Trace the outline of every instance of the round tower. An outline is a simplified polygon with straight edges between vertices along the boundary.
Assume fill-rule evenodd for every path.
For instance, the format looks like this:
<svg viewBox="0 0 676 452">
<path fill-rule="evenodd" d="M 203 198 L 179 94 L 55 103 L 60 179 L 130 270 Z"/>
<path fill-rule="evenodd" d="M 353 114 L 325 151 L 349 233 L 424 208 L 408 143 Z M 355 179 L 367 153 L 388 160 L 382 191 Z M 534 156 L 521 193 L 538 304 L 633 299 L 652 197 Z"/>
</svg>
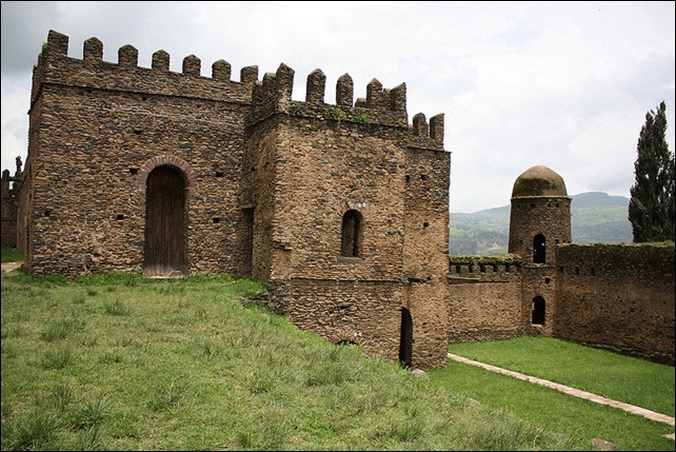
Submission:
<svg viewBox="0 0 676 452">
<path fill-rule="evenodd" d="M 538 165 L 530 168 L 521 174 L 516 180 L 513 187 L 511 202 L 509 244 L 508 252 L 521 256 L 524 263 L 543 264 L 549 266 L 555 266 L 555 258 L 554 245 L 561 243 L 570 243 L 572 239 L 571 232 L 570 198 L 568 196 L 563 178 L 559 174 L 544 166 Z"/>
<path fill-rule="evenodd" d="M 556 244 L 571 242 L 570 202 L 562 177 L 547 167 L 539 165 L 528 169 L 517 178 L 514 184 L 511 201 L 509 252 L 520 256 L 522 260 L 521 275 L 522 315 L 522 323 L 525 333 L 536 335 L 552 335 L 554 330 L 556 307 Z"/>
</svg>

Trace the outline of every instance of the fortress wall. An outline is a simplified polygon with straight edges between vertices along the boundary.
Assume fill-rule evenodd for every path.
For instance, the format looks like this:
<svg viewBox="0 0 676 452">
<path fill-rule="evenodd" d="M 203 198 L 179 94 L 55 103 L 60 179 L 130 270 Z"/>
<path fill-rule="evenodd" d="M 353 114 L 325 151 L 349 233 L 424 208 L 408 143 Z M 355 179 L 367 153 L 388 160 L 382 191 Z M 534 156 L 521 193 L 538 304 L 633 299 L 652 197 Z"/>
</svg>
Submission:
<svg viewBox="0 0 676 452">
<path fill-rule="evenodd" d="M 56 273 L 67 274 L 116 270 L 140 271 L 143 260 L 145 213 L 145 179 L 155 166 L 165 164 L 181 170 L 187 185 L 186 261 L 188 273 L 236 272 L 243 253 L 239 238 L 241 215 L 237 205 L 244 143 L 244 103 L 254 81 L 234 84 L 217 71 L 214 79 L 201 78 L 195 68 L 199 61 L 191 57 L 184 64 L 184 74 L 168 73 L 168 55 L 164 55 L 167 64 L 148 69 L 136 67 L 133 47 L 121 48 L 119 64 L 104 63 L 87 40 L 83 60 L 68 58 L 60 34 L 51 32 L 48 46 L 41 56 L 36 72 L 31 113 L 31 138 L 29 162 L 32 166 L 34 187 L 28 213 L 30 237 L 29 263 L 34 273 Z"/>
<path fill-rule="evenodd" d="M 318 278 L 396 279 L 401 277 L 402 265 L 404 197 L 401 163 L 404 159 L 404 151 L 394 144 L 401 130 L 388 128 L 369 130 L 364 124 L 292 118 L 284 122 L 278 137 L 276 207 L 273 240 L 289 250 L 288 275 Z M 361 251 L 358 257 L 341 256 L 342 218 L 348 210 L 357 210 L 362 216 Z"/>
<path fill-rule="evenodd" d="M 24 261 L 24 267 L 30 270 L 32 268 L 33 260 L 32 235 L 34 228 L 33 218 L 34 206 L 34 194 L 36 181 L 35 176 L 35 170 L 38 166 L 37 162 L 39 147 L 40 128 L 42 97 L 38 97 L 36 101 L 32 104 L 29 114 L 28 152 L 24 167 L 22 178 L 17 191 L 17 249 L 23 253 Z"/>
<path fill-rule="evenodd" d="M 439 270 L 443 268 L 448 219 L 448 184 L 449 158 L 443 149 L 443 115 L 433 116 L 428 127 L 423 115 L 418 113 L 411 128 L 407 124 L 405 84 L 386 90 L 375 78 L 367 85 L 367 97 L 353 102 L 353 85 L 348 74 L 341 76 L 336 85 L 336 106 L 324 103 L 326 78 L 321 70 L 315 70 L 307 77 L 306 102 L 291 101 L 294 71 L 282 63 L 275 73 L 266 73 L 262 81 L 254 86 L 253 98 L 255 106 L 247 119 L 250 128 L 279 114 L 284 114 L 276 139 L 275 207 L 272 242 L 283 252 L 276 253 L 278 266 L 275 270 L 279 276 L 326 277 L 401 278 L 404 229 L 412 203 L 404 204 L 404 200 L 426 193 L 427 201 L 420 208 L 426 216 L 416 228 L 430 227 L 425 242 L 420 235 L 411 236 L 409 242 L 426 248 L 420 260 L 428 261 L 432 255 Z M 343 217 L 348 210 L 358 211 L 362 218 L 363 239 L 359 256 L 342 258 L 340 237 Z M 410 177 L 425 177 L 425 188 L 416 191 L 409 186 Z M 431 245 L 435 233 L 445 240 L 442 247 Z M 429 253 L 430 248 L 439 248 L 437 253 Z"/>
<path fill-rule="evenodd" d="M 194 55 L 190 55 L 182 59 L 182 73 L 169 71 L 171 55 L 160 49 L 152 55 L 152 68 L 138 66 L 138 50 L 129 44 L 118 49 L 118 62 L 103 61 L 103 44 L 96 38 L 91 38 L 83 43 L 83 59 L 68 57 L 69 47 L 69 37 L 50 30 L 47 45 L 40 54 L 33 73 L 32 103 L 39 96 L 41 87 L 46 84 L 56 84 L 74 87 L 86 87 L 93 90 L 105 90 L 161 96 L 190 98 L 248 104 L 251 102 L 251 87 L 257 78 L 258 68 L 253 66 L 242 68 L 239 82 L 230 80 L 231 74 L 230 64 L 222 59 L 212 64 L 211 77 L 201 77 L 201 60 Z"/>
<path fill-rule="evenodd" d="M 27 212 L 32 212 L 32 195 L 31 188 L 34 178 L 30 159 L 29 158 L 23 172 L 22 179 L 17 188 L 16 195 L 17 208 L 16 211 L 16 248 L 23 253 L 24 263 L 29 269 L 32 262 L 32 249 L 29 245 L 32 227 L 32 223 L 29 220 L 30 216 Z"/>
<path fill-rule="evenodd" d="M 263 281 L 267 281 L 272 277 L 273 259 L 276 253 L 286 254 L 286 251 L 272 240 L 273 223 L 276 209 L 276 193 L 275 188 L 277 169 L 277 142 L 276 137 L 279 126 L 279 118 L 276 117 L 268 121 L 255 124 L 246 129 L 246 148 L 243 159 L 239 205 L 241 214 L 249 211 L 251 224 L 243 227 L 250 228 L 251 236 L 246 239 L 250 241 L 250 254 L 242 261 L 239 274 L 248 275 Z"/>
<path fill-rule="evenodd" d="M 448 321 L 448 341 L 452 343 L 505 339 L 524 334 L 522 307 L 521 282 L 521 260 L 515 256 L 500 256 L 496 257 L 480 256 L 454 256 L 449 259 L 448 290 L 446 305 Z"/>
<path fill-rule="evenodd" d="M 265 304 L 276 312 L 288 317 L 292 322 L 301 329 L 315 332 L 332 343 L 344 341 L 355 343 L 361 346 L 364 352 L 369 355 L 377 355 L 390 360 L 398 360 L 403 286 L 397 281 L 319 280 L 299 278 L 283 280 L 271 283 L 272 295 L 271 300 Z"/>
<path fill-rule="evenodd" d="M 310 329 L 335 342 L 346 340 L 361 344 L 365 351 L 394 359 L 399 355 L 403 305 L 412 313 L 414 342 L 411 365 L 424 368 L 444 366 L 446 361 L 445 284 L 431 278 L 430 260 L 445 271 L 447 233 L 449 156 L 442 150 L 443 116 L 432 118 L 433 130 L 423 129 L 419 118 L 412 127 L 406 127 L 405 96 L 404 86 L 385 91 L 375 79 L 369 85 L 367 99 L 360 99 L 352 106 L 352 83 L 347 73 L 337 83 L 337 106 L 323 103 L 325 76 L 318 70 L 309 75 L 306 102 L 291 101 L 294 71 L 282 64 L 277 72 L 265 74 L 263 81 L 254 87 L 254 107 L 246 121 L 252 162 L 266 162 L 271 179 L 244 175 L 256 194 L 256 215 L 264 215 L 269 221 L 270 244 L 257 254 L 269 256 L 270 267 L 267 275 L 272 291 L 269 307 L 288 316 L 303 329 Z M 403 255 L 404 239 L 412 243 L 424 239 L 420 235 L 404 233 L 413 197 L 421 197 L 419 230 L 428 221 L 424 258 L 426 270 L 423 280 L 404 286 L 403 260 L 412 257 Z M 341 249 L 343 215 L 350 210 L 359 211 L 362 219 L 362 246 L 358 256 L 344 256 Z M 269 155 L 261 136 L 274 129 L 273 155 Z M 258 192 L 275 201 L 268 205 Z M 411 174 L 421 178 L 422 184 L 411 180 Z M 438 232 L 442 240 L 434 240 L 433 231 Z M 439 243 L 434 254 L 429 250 Z"/>
<path fill-rule="evenodd" d="M 429 281 L 409 283 L 405 288 L 405 303 L 410 312 L 413 326 L 412 367 L 425 369 L 445 367 L 447 360 L 448 339 L 447 335 L 449 318 L 446 309 L 446 301 L 448 297 L 448 286 L 443 278 L 435 277 Z"/>
<path fill-rule="evenodd" d="M 556 316 L 557 302 L 556 295 L 556 278 L 557 276 L 556 267 L 548 265 L 527 263 L 522 266 L 522 288 L 521 292 L 522 306 L 522 312 L 521 323 L 524 327 L 525 334 L 536 335 L 543 335 L 552 336 L 557 319 Z M 544 319 L 543 323 L 533 323 L 533 313 L 536 297 L 540 299 L 539 301 L 544 303 Z"/>
<path fill-rule="evenodd" d="M 556 328 L 554 333 L 559 337 L 595 345 L 662 358 L 673 363 L 674 353 L 675 304 L 674 289 L 674 246 L 605 245 L 567 245 L 558 247 L 557 254 L 559 284 L 557 294 Z"/>
</svg>

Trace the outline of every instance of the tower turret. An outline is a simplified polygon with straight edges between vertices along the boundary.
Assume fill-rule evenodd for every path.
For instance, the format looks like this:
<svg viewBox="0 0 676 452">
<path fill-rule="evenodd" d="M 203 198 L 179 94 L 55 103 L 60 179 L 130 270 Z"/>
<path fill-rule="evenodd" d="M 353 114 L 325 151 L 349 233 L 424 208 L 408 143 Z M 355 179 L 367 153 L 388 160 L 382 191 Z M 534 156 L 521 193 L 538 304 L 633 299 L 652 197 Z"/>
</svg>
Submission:
<svg viewBox="0 0 676 452">
<path fill-rule="evenodd" d="M 555 256 L 553 249 L 556 244 L 571 242 L 570 199 L 567 194 L 565 183 L 561 176 L 546 166 L 536 165 L 523 172 L 516 180 L 513 187 L 511 203 L 509 246 L 509 253 L 518 254 L 524 259 L 524 263 L 555 265 Z"/>
<path fill-rule="evenodd" d="M 520 255 L 522 259 L 522 323 L 526 333 L 552 335 L 556 310 L 556 244 L 571 242 L 570 201 L 563 178 L 559 174 L 544 166 L 538 165 L 530 168 L 520 175 L 514 183 L 511 202 L 509 253 Z"/>
</svg>

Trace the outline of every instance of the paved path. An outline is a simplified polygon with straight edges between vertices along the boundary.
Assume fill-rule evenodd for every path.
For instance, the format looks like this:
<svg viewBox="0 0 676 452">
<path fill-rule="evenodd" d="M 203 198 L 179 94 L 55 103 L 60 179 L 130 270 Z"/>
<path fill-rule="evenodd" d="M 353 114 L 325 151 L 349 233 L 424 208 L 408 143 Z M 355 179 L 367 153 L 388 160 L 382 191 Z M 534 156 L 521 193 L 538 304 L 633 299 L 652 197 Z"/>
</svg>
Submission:
<svg viewBox="0 0 676 452">
<path fill-rule="evenodd" d="M 456 355 L 449 353 L 447 356 L 455 361 L 480 367 L 488 370 L 507 375 L 526 381 L 548 387 L 565 393 L 571 395 L 589 400 L 600 404 L 607 405 L 624 410 L 631 413 L 645 417 L 654 421 L 666 423 L 675 427 L 675 418 L 659 413 L 625 403 L 606 398 L 598 395 L 566 386 L 546 380 L 541 379 L 505 369 L 475 361 Z M 674 434 L 667 435 L 670 439 L 674 439 Z"/>
<path fill-rule="evenodd" d="M 12 270 L 21 266 L 22 262 L 7 262 L 5 263 L 1 263 L 1 267 L 2 271 L 4 271 L 8 272 Z"/>
</svg>

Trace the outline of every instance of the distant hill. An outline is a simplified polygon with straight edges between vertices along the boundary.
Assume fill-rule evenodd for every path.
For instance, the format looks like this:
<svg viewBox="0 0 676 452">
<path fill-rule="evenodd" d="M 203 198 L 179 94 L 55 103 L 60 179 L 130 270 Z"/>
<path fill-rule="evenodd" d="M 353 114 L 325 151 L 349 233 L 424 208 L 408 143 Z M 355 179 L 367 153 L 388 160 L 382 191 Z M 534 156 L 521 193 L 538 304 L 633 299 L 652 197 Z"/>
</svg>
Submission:
<svg viewBox="0 0 676 452">
<path fill-rule="evenodd" d="M 633 237 L 631 224 L 628 219 L 628 210 L 629 198 L 609 195 L 601 192 L 589 192 L 571 196 L 571 213 L 572 241 L 579 244 L 596 243 L 632 243 Z M 450 213 L 450 229 L 449 250 L 451 255 L 498 255 L 507 253 L 509 230 L 510 205 L 480 211 L 475 213 Z"/>
</svg>

